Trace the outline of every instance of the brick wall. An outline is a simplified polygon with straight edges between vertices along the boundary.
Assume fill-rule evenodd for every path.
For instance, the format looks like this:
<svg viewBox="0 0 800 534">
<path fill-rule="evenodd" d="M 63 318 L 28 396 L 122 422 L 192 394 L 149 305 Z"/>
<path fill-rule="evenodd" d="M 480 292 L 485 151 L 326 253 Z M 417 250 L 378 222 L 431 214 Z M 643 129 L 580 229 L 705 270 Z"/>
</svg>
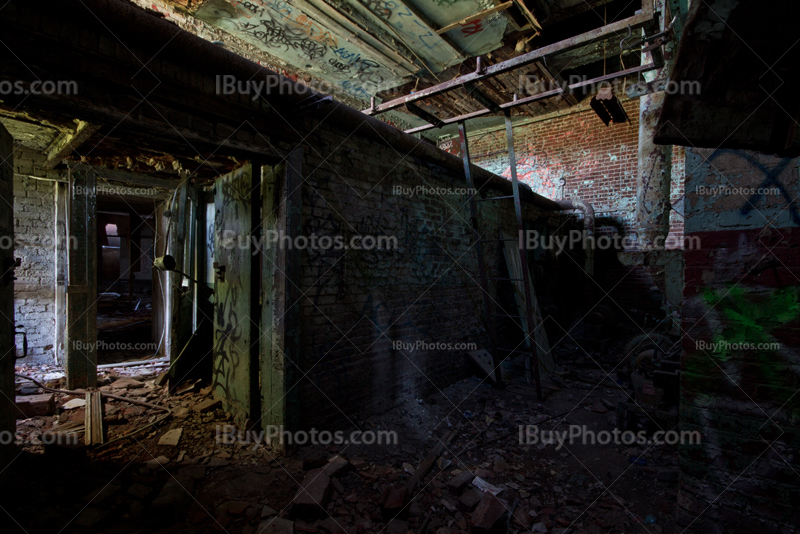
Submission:
<svg viewBox="0 0 800 534">
<path fill-rule="evenodd" d="M 515 127 L 514 136 L 518 178 L 543 196 L 555 199 L 577 198 L 592 203 L 596 212 L 598 234 L 622 232 L 627 236 L 635 235 L 638 161 L 639 99 L 622 102 L 631 122 L 606 126 L 587 105 L 576 107 L 574 112 L 531 122 Z M 628 305 L 643 306 L 642 294 L 651 294 L 648 311 L 659 314 L 660 294 L 657 285 L 664 283 L 643 267 L 627 268 L 620 265 L 613 253 L 598 253 L 596 271 L 598 284 L 618 302 Z M 510 178 L 505 129 L 469 133 L 470 154 L 474 163 L 502 176 Z M 674 208 L 670 218 L 669 248 L 681 248 L 683 231 L 682 207 L 684 175 L 684 151 L 682 147 L 673 147 L 671 202 Z"/>
<path fill-rule="evenodd" d="M 795 200 L 800 192 L 798 173 L 799 159 L 780 158 L 741 151 L 687 149 L 686 212 L 686 236 L 697 241 L 699 249 L 685 251 L 684 331 L 681 386 L 681 429 L 700 432 L 702 445 L 680 448 L 681 483 L 677 523 L 691 532 L 738 533 L 796 532 L 800 521 L 797 505 L 800 500 L 800 459 L 797 453 L 800 442 L 800 398 L 796 394 L 800 385 L 800 271 L 800 214 Z M 752 190 L 708 190 L 725 186 Z M 757 188 L 769 189 L 757 196 Z"/>
<path fill-rule="evenodd" d="M 303 187 L 303 235 L 365 235 L 397 237 L 398 249 L 386 251 L 304 251 L 302 257 L 303 323 L 302 327 L 303 369 L 308 372 L 300 393 L 302 423 L 324 425 L 337 420 L 357 419 L 427 395 L 470 373 L 465 350 L 407 347 L 421 343 L 432 345 L 475 343 L 478 348 L 486 348 L 488 339 L 482 308 L 482 298 L 463 173 L 445 170 L 425 161 L 400 154 L 389 146 L 340 131 L 323 129 L 309 141 L 313 149 L 305 151 L 304 168 L 313 169 Z M 478 202 L 482 235 L 495 238 L 499 229 L 516 236 L 513 202 Z M 508 276 L 498 243 L 484 244 L 488 277 Z M 525 217 L 555 226 L 560 217 L 526 205 Z M 418 186 L 447 191 L 442 194 L 429 192 L 406 193 Z M 492 195 L 509 194 L 486 188 L 480 192 Z M 492 299 L 499 299 L 496 286 L 491 286 Z M 541 279 L 556 287 L 555 279 Z M 403 349 L 392 342 L 406 343 Z"/>
<path fill-rule="evenodd" d="M 55 235 L 54 221 L 55 195 L 55 182 L 34 179 L 29 176 L 47 176 L 48 172 L 43 167 L 45 156 L 29 149 L 19 147 L 14 153 L 14 211 L 15 257 L 21 259 L 21 266 L 16 270 L 15 293 L 15 321 L 28 335 L 28 356 L 24 362 L 54 363 L 55 320 L 55 260 L 53 244 Z M 18 356 L 22 356 L 22 338 L 18 336 Z"/>
</svg>

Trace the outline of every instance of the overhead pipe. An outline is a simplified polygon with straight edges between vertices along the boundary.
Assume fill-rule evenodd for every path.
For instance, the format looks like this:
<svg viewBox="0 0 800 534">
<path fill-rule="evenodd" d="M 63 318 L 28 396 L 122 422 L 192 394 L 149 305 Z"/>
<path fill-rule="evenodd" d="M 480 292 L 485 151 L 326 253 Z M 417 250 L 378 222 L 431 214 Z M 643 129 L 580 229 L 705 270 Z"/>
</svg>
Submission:
<svg viewBox="0 0 800 534">
<path fill-rule="evenodd" d="M 592 204 L 583 200 L 577 199 L 572 200 L 561 200 L 555 201 L 561 211 L 576 210 L 582 212 L 584 219 L 584 228 L 586 243 L 587 243 L 584 270 L 589 278 L 594 278 L 594 250 L 595 244 L 594 240 L 595 226 L 595 213 Z"/>
</svg>

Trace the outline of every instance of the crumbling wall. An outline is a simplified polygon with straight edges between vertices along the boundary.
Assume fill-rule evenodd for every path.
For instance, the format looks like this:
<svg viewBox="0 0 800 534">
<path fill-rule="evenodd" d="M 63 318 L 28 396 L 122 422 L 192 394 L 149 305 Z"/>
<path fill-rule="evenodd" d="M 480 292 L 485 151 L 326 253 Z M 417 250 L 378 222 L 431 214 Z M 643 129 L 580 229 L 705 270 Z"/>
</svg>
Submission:
<svg viewBox="0 0 800 534">
<path fill-rule="evenodd" d="M 387 410 L 401 402 L 421 398 L 469 374 L 465 343 L 481 349 L 488 346 L 478 265 L 471 226 L 464 173 L 447 170 L 410 155 L 398 154 L 393 147 L 354 135 L 349 131 L 326 130 L 315 135 L 310 149 L 305 151 L 302 236 L 345 236 L 346 243 L 353 235 L 396 238 L 397 247 L 389 250 L 306 250 L 302 252 L 303 371 L 307 373 L 302 385 L 301 412 L 304 424 L 321 424 L 335 420 L 351 420 Z M 496 240 L 500 229 L 516 237 L 513 200 L 479 203 L 481 236 Z M 489 277 L 507 277 L 499 242 L 483 243 Z M 525 205 L 525 218 L 531 221 L 559 216 Z M 490 293 L 494 301 L 499 297 L 494 281 Z M 493 190 L 489 196 L 510 193 Z"/>
<path fill-rule="evenodd" d="M 14 207 L 15 257 L 21 259 L 21 266 L 16 269 L 16 279 L 14 283 L 15 305 L 15 322 L 27 333 L 28 345 L 28 356 L 25 362 L 54 363 L 55 319 L 55 195 L 54 182 L 36 179 L 32 177 L 47 177 L 48 172 L 43 166 L 45 159 L 44 155 L 19 146 L 14 153 Z M 17 354 L 22 357 L 22 337 L 17 338 Z M 51 178 L 57 176 L 58 172 L 50 171 Z"/>
<path fill-rule="evenodd" d="M 796 506 L 800 499 L 800 460 L 796 452 L 800 443 L 800 397 L 796 394 L 800 385 L 800 259 L 800 221 L 798 168 L 800 160 L 764 155 L 744 151 L 687 149 L 686 234 L 694 243 L 694 250 L 686 250 L 682 360 L 681 429 L 701 432 L 702 444 L 680 448 L 681 483 L 677 523 L 693 532 L 796 532 L 800 517 Z"/>
</svg>

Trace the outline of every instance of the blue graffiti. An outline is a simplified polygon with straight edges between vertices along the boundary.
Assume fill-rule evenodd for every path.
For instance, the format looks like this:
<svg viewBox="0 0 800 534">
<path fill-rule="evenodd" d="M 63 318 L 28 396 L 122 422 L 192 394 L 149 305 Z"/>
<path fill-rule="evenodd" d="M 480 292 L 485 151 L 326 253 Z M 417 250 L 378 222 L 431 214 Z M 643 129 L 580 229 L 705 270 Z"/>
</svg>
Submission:
<svg viewBox="0 0 800 534">
<path fill-rule="evenodd" d="M 792 158 L 783 158 L 777 166 L 771 170 L 760 163 L 756 157 L 731 149 L 716 150 L 708 159 L 712 162 L 719 154 L 732 154 L 744 159 L 761 172 L 766 178 L 763 180 L 758 189 L 762 190 L 773 187 L 779 189 L 783 198 L 787 202 L 792 220 L 795 224 L 800 225 L 800 215 L 796 202 L 778 179 L 780 175 L 793 160 Z M 746 216 L 755 209 L 755 206 L 763 196 L 757 190 L 746 202 L 740 209 L 740 213 L 744 216 Z"/>
</svg>

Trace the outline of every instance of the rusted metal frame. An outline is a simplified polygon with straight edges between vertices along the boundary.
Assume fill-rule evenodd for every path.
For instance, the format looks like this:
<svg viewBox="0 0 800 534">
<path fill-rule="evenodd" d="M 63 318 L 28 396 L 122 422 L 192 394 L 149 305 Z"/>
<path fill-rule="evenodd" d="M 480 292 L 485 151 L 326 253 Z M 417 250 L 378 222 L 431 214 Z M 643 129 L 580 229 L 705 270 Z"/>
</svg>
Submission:
<svg viewBox="0 0 800 534">
<path fill-rule="evenodd" d="M 488 290 L 489 290 L 485 263 L 480 234 L 478 230 L 478 212 L 474 193 L 475 189 L 470 167 L 469 151 L 464 122 L 459 122 L 458 127 L 465 176 L 469 193 L 469 205 L 473 235 L 480 274 L 480 281 L 483 294 L 484 314 L 486 321 L 490 344 L 489 351 L 492 356 L 495 382 L 498 387 L 502 387 L 502 377 L 500 369 L 501 362 L 497 355 L 497 339 L 492 318 L 492 305 Z"/>
<path fill-rule="evenodd" d="M 555 53 L 568 51 L 606 38 L 610 35 L 630 27 L 634 28 L 639 27 L 651 21 L 653 15 L 645 10 L 635 15 L 602 27 L 538 49 L 505 61 L 483 68 L 479 67 L 476 71 L 418 91 L 414 93 L 362 110 L 367 114 L 372 115 L 396 109 L 410 102 L 414 102 L 453 90 L 469 82 L 477 82 L 532 63 L 541 58 Z"/>
<path fill-rule="evenodd" d="M 643 72 L 656 69 L 658 67 L 654 64 L 650 63 L 648 64 L 634 67 L 599 77 L 569 85 L 569 90 L 571 91 L 578 88 L 586 86 L 600 83 L 618 78 L 640 73 Z"/>
<path fill-rule="evenodd" d="M 526 358 L 525 365 L 527 382 L 531 382 L 531 363 L 533 368 L 533 375 L 538 400 L 543 400 L 541 385 L 538 355 L 536 349 L 535 328 L 526 251 L 520 238 L 519 243 L 519 250 L 522 272 L 526 310 L 527 334 L 532 337 L 529 346 L 530 358 Z M 513 132 L 513 126 L 511 120 L 510 111 L 505 111 L 505 117 L 506 133 L 514 199 L 518 235 L 523 235 L 524 227 L 519 184 L 516 169 Z"/>
<path fill-rule="evenodd" d="M 405 106 L 408 112 L 430 123 L 436 128 L 440 128 L 445 125 L 440 119 L 417 105 L 412 103 L 409 103 Z"/>
<path fill-rule="evenodd" d="M 564 89 L 557 89 L 550 91 L 499 105 L 500 110 L 507 110 L 516 107 L 528 104 L 535 101 L 564 93 Z M 492 111 L 488 109 L 483 109 L 477 111 L 441 121 L 445 125 L 463 122 L 463 121 L 483 116 L 492 114 Z M 405 131 L 405 133 L 412 134 L 438 127 L 432 124 L 428 124 L 411 129 Z"/>
<path fill-rule="evenodd" d="M 503 103 L 498 106 L 501 110 L 509 110 L 516 107 L 529 104 L 535 101 L 561 95 L 580 87 L 599 83 L 617 78 L 652 70 L 656 68 L 652 63 L 647 65 L 634 67 L 626 70 L 569 85 L 566 90 L 562 88 L 552 90 L 509 102 Z M 444 126 L 487 115 L 492 114 L 491 109 L 482 109 L 475 112 L 440 121 Z M 405 133 L 412 134 L 440 127 L 433 124 L 429 124 L 406 130 Z"/>
<path fill-rule="evenodd" d="M 464 89 L 467 95 L 481 104 L 491 111 L 494 115 L 501 110 L 497 102 L 496 102 L 486 94 L 474 83 L 465 84 Z"/>
</svg>

